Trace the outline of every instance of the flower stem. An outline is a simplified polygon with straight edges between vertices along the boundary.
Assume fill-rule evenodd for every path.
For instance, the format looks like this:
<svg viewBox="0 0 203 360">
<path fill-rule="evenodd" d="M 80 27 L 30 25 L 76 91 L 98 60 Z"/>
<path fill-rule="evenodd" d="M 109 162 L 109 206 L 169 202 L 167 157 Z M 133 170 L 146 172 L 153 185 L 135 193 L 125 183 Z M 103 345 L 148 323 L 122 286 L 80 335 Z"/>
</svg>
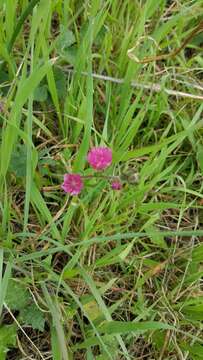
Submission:
<svg viewBox="0 0 203 360">
<path fill-rule="evenodd" d="M 100 178 L 110 180 L 119 179 L 119 178 L 118 176 L 108 175 L 82 175 L 81 177 L 85 179 L 98 178 Z"/>
</svg>

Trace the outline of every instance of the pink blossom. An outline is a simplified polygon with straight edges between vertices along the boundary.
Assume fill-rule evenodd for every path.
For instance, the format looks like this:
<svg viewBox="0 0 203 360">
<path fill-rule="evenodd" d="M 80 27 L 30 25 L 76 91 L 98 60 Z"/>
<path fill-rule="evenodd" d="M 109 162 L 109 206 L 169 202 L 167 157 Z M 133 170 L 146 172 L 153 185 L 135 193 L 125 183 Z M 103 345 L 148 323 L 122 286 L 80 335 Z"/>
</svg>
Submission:
<svg viewBox="0 0 203 360">
<path fill-rule="evenodd" d="M 66 193 L 70 193 L 72 195 L 78 195 L 81 191 L 83 188 L 83 181 L 82 177 L 78 174 L 65 174 L 64 177 L 64 181 L 61 187 Z"/>
<path fill-rule="evenodd" d="M 104 147 L 93 147 L 89 152 L 87 158 L 88 161 L 91 166 L 96 170 L 102 170 L 108 167 L 112 162 L 112 151 L 110 148 Z"/>
<path fill-rule="evenodd" d="M 118 180 L 116 180 L 112 182 L 111 186 L 113 190 L 121 190 L 122 186 L 121 182 Z"/>
</svg>

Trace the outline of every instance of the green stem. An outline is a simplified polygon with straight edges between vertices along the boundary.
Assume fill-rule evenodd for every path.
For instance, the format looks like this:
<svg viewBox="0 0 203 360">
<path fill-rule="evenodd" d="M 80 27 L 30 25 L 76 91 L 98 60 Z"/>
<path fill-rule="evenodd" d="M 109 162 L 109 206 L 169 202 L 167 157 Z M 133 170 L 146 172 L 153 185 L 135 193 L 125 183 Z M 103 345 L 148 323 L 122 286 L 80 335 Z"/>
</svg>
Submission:
<svg viewBox="0 0 203 360">
<path fill-rule="evenodd" d="M 82 175 L 81 177 L 85 179 L 98 178 L 106 179 L 108 180 L 119 179 L 119 178 L 118 176 L 108 175 L 110 176 L 105 175 L 107 176 L 103 175 Z"/>
</svg>

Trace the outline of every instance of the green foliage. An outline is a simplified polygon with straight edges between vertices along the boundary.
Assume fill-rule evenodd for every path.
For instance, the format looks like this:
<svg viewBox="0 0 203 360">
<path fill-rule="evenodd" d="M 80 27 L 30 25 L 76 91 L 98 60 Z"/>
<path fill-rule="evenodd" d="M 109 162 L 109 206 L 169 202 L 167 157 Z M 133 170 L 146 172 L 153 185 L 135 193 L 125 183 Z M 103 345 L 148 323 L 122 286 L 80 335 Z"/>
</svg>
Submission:
<svg viewBox="0 0 203 360">
<path fill-rule="evenodd" d="M 0 358 L 1 360 L 5 360 L 6 359 L 6 355 L 10 347 L 16 347 L 16 343 L 17 329 L 16 325 L 4 325 L 0 327 Z"/>
<path fill-rule="evenodd" d="M 74 35 L 73 32 L 62 25 L 60 29 L 60 33 L 56 41 L 56 50 L 62 61 L 64 61 L 73 65 L 75 64 L 77 53 L 77 47 L 75 44 L 76 40 Z"/>
<path fill-rule="evenodd" d="M 186 351 L 188 351 L 190 355 L 192 360 L 201 360 L 203 357 L 203 345 L 197 343 L 197 344 L 192 345 L 184 344 L 183 343 L 182 348 Z"/>
<path fill-rule="evenodd" d="M 198 145 L 197 152 L 197 159 L 200 169 L 200 170 L 203 175 L 203 147 L 202 145 Z"/>
<path fill-rule="evenodd" d="M 22 282 L 11 279 L 8 285 L 5 301 L 8 307 L 12 310 L 18 310 L 19 312 L 18 321 L 19 319 L 20 323 L 26 326 L 30 326 L 34 329 L 41 331 L 44 331 L 45 320 L 43 312 L 39 308 L 33 301 L 33 299 L 25 285 Z"/>
<path fill-rule="evenodd" d="M 60 55 L 65 57 L 67 54 L 68 49 L 69 51 L 70 46 L 74 44 L 76 40 L 75 41 L 75 37 L 73 33 L 73 32 L 66 28 L 62 25 L 60 28 L 60 33 L 56 41 L 56 48 L 58 51 Z"/>
<path fill-rule="evenodd" d="M 29 292 L 26 288 L 20 281 L 11 279 L 8 284 L 7 292 L 5 300 L 6 303 L 11 310 L 20 310 L 26 307 L 30 300 L 30 296 Z"/>
<path fill-rule="evenodd" d="M 47 85 L 43 85 L 39 86 L 35 89 L 33 99 L 34 101 L 43 102 L 47 100 L 48 96 L 48 94 Z"/>
<path fill-rule="evenodd" d="M 16 148 L 16 149 L 12 154 L 9 170 L 12 172 L 14 172 L 17 177 L 25 177 L 26 175 L 26 146 L 24 145 L 18 145 Z"/>
<path fill-rule="evenodd" d="M 44 330 L 45 320 L 43 313 L 36 305 L 34 302 L 33 304 L 29 305 L 24 308 L 21 309 L 19 319 L 23 324 L 29 326 L 29 325 L 34 329 L 41 331 L 43 331 Z"/>
<path fill-rule="evenodd" d="M 63 71 L 58 68 L 54 68 L 54 77 L 55 79 L 57 92 L 60 99 L 61 100 L 63 100 L 65 96 L 66 92 L 66 76 Z"/>
<path fill-rule="evenodd" d="M 113 321 L 103 325 L 100 330 L 105 333 L 108 334 L 116 334 L 121 333 L 119 334 L 134 332 L 139 332 L 152 330 L 163 329 L 172 329 L 173 327 L 167 324 L 159 322 L 152 321 L 150 322 L 138 322 L 140 323 L 132 322 L 125 322 Z"/>
<path fill-rule="evenodd" d="M 16 340 L 17 330 L 21 345 L 18 350 L 24 349 L 28 357 L 35 359 L 49 356 L 55 360 L 64 360 L 77 358 L 98 359 L 125 359 L 148 358 L 173 360 L 177 357 L 198 360 L 202 359 L 202 309 L 203 246 L 202 242 L 203 194 L 202 176 L 203 172 L 202 87 L 201 31 L 175 56 L 169 56 L 172 51 L 180 46 L 201 20 L 202 0 L 170 2 L 165 0 L 133 1 L 92 0 L 88 1 L 43 0 L 21 1 L 0 0 L 0 95 L 3 106 L 0 106 L 0 215 L 2 244 L 5 248 L 0 253 L 0 358 L 5 359 L 9 348 L 18 347 Z M 105 144 L 113 149 L 113 163 L 105 174 L 121 175 L 124 181 L 122 191 L 113 192 L 107 181 L 87 178 L 94 173 L 87 165 L 86 156 L 90 147 Z M 60 187 L 65 172 L 76 172 L 86 175 L 84 191 L 79 197 L 67 197 Z M 165 59 L 142 64 L 134 60 L 169 53 Z M 29 340 L 14 323 L 14 317 L 28 336 Z M 133 58 L 129 58 L 129 48 Z"/>
</svg>

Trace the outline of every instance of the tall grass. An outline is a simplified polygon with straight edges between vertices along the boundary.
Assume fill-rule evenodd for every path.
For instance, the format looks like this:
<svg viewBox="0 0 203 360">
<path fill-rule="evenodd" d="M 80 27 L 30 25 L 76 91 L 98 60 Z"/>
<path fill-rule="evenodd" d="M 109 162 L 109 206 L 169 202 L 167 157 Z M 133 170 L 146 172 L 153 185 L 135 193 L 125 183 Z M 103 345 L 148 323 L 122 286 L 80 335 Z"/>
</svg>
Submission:
<svg viewBox="0 0 203 360">
<path fill-rule="evenodd" d="M 202 260 L 203 162 L 201 82 L 202 72 L 202 33 L 197 34 L 179 54 L 166 60 L 141 64 L 134 60 L 171 52 L 182 44 L 188 35 L 200 22 L 203 5 L 202 0 L 171 2 L 165 0 L 125 1 L 48 1 L 0 0 L 0 7 L 0 106 L 1 110 L 0 119 L 0 187 L 1 239 L 0 266 L 0 359 L 24 358 L 64 360 L 71 359 L 193 359 L 203 359 L 202 341 Z M 116 175 L 130 173 L 139 178 L 136 183 L 125 183 L 120 192 L 113 192 L 105 180 L 86 179 L 84 191 L 77 197 L 68 197 L 60 188 L 64 173 L 73 171 L 86 175 L 94 174 L 86 164 L 87 152 L 92 145 L 106 145 L 113 149 L 113 164 L 107 172 Z M 130 59 L 128 49 L 132 49 Z M 140 86 L 132 86 L 133 81 Z"/>
</svg>

